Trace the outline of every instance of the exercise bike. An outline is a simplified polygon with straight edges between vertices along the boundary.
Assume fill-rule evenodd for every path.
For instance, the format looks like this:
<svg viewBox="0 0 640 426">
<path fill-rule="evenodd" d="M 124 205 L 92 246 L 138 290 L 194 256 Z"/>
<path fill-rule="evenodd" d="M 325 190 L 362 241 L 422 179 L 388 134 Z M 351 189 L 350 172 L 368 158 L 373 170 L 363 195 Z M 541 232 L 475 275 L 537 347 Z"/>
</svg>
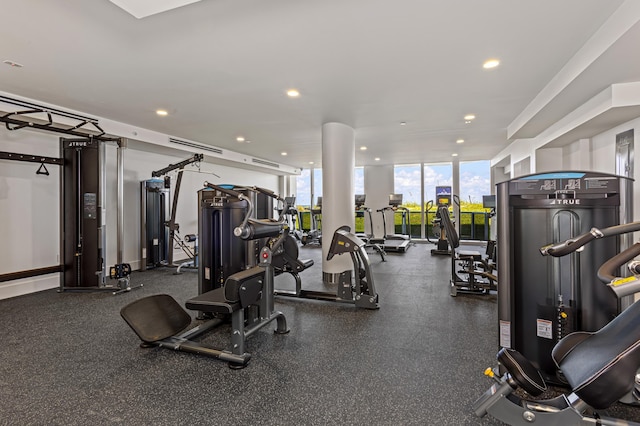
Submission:
<svg viewBox="0 0 640 426">
<path fill-rule="evenodd" d="M 477 416 L 482 417 L 488 414 L 510 425 L 524 425 L 537 424 L 547 426 L 590 425 L 640 425 L 639 423 L 607 417 L 599 413 L 618 401 L 636 405 L 640 400 L 636 374 L 640 366 L 640 301 L 634 303 L 597 332 L 573 332 L 558 342 L 553 349 L 552 357 L 570 387 L 570 392 L 550 399 L 538 400 L 516 394 L 518 388 L 535 398 L 548 389 L 540 372 L 520 352 L 504 347 L 497 354 L 498 361 L 505 373 L 500 377 L 500 368 L 488 368 L 484 373 L 496 381 L 475 403 L 473 409 Z M 620 299 L 640 292 L 640 269 L 634 261 L 628 265 L 632 276 L 622 278 L 617 276 L 618 269 L 640 255 L 640 242 L 618 254 L 603 264 L 598 271 L 598 276 Z M 540 250 L 542 254 L 558 257 L 574 252 L 593 240 L 633 232 L 640 231 L 640 221 L 601 229 L 594 228 L 589 232 L 561 243 L 544 247 Z"/>
</svg>

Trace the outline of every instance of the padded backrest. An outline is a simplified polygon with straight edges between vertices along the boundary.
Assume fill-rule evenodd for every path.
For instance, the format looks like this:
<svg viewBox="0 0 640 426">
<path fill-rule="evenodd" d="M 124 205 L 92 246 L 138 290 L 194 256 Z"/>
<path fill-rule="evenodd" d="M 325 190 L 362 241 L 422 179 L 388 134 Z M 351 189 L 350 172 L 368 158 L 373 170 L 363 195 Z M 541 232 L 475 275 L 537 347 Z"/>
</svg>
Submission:
<svg viewBox="0 0 640 426">
<path fill-rule="evenodd" d="M 255 303 L 260 300 L 261 296 L 265 271 L 260 265 L 255 267 L 241 271 L 230 276 L 226 279 L 224 287 L 225 295 L 225 299 L 232 303 L 240 303 L 243 308 Z"/>
<path fill-rule="evenodd" d="M 445 206 L 440 206 L 438 211 L 439 216 L 445 230 L 446 238 L 454 249 L 459 247 L 459 238 L 457 232 L 453 223 L 450 218 L 448 208 Z"/>
<path fill-rule="evenodd" d="M 603 328 L 587 337 L 570 340 L 571 334 L 557 344 L 560 348 L 554 350 L 555 356 L 565 377 L 575 393 L 589 405 L 596 409 L 605 409 L 633 389 L 636 372 L 640 366 L 640 302 L 636 302 L 624 311 Z M 571 347 L 562 347 L 566 345 L 571 345 Z"/>
</svg>

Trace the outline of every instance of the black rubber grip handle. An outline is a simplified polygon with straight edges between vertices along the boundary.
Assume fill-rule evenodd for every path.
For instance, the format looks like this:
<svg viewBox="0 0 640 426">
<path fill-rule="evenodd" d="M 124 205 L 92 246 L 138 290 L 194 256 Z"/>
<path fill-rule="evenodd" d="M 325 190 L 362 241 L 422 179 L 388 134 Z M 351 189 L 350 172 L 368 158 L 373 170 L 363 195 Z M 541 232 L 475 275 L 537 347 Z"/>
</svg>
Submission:
<svg viewBox="0 0 640 426">
<path fill-rule="evenodd" d="M 555 257 L 560 257 L 566 255 L 575 251 L 582 247 L 593 240 L 596 239 L 596 235 L 590 231 L 577 237 L 569 239 L 560 243 L 548 245 L 540 248 L 541 255 L 549 255 Z"/>
<path fill-rule="evenodd" d="M 621 266 L 640 255 L 640 243 L 635 243 L 635 244 L 611 258 L 601 265 L 597 272 L 597 275 L 600 280 L 606 283 L 610 282 L 614 279 L 619 277 L 618 271 Z"/>
<path fill-rule="evenodd" d="M 279 195 L 275 194 L 275 192 L 264 188 L 258 187 L 254 187 L 252 188 L 259 192 L 270 197 L 278 199 L 280 198 Z"/>
</svg>

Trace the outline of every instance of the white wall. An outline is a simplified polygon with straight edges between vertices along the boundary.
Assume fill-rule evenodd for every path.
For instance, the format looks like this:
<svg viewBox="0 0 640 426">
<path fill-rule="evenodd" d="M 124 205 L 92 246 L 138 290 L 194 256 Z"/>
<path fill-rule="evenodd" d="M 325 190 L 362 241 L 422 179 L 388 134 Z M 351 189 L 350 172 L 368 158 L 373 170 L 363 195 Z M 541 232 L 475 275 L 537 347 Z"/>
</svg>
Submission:
<svg viewBox="0 0 640 426">
<path fill-rule="evenodd" d="M 49 176 L 35 174 L 40 165 L 36 163 L 0 160 L 0 235 L 2 239 L 0 246 L 0 274 L 59 265 L 59 187 L 60 165 L 46 165 Z M 52 135 L 30 131 L 9 131 L 0 127 L 0 151 L 59 158 L 58 139 Z M 4 293 L 9 297 L 53 287 L 59 285 L 58 273 L 34 278 L 0 282 L 0 299 Z"/>
<path fill-rule="evenodd" d="M 640 118 L 638 118 L 615 127 L 592 138 L 594 170 L 610 173 L 615 173 L 615 161 L 616 135 L 630 129 L 634 129 L 634 185 L 634 197 L 633 204 L 634 220 L 640 220 L 640 191 L 637 190 L 640 186 Z"/>
<path fill-rule="evenodd" d="M 513 151 L 517 152 L 518 158 L 527 157 L 519 161 L 510 161 L 515 170 L 510 174 L 512 178 L 523 174 L 528 158 L 535 158 L 536 170 L 531 172 L 550 171 L 549 164 L 557 165 L 558 158 L 562 158 L 561 167 L 557 170 L 571 170 L 590 171 L 615 174 L 616 170 L 615 152 L 616 148 L 616 135 L 630 129 L 634 129 L 635 144 L 634 155 L 634 188 L 638 188 L 640 184 L 640 117 L 629 121 L 593 136 L 589 139 L 580 139 L 562 147 L 561 155 L 555 156 L 559 152 L 554 148 L 540 148 L 535 144 L 530 145 L 529 151 L 525 150 L 526 145 L 518 141 L 514 141 Z M 640 192 L 634 189 L 634 220 L 640 220 Z M 506 149 L 492 160 L 492 167 L 497 169 L 497 165 L 503 164 L 506 157 L 510 150 Z"/>
<path fill-rule="evenodd" d="M 47 165 L 50 176 L 35 175 L 40 164 L 5 160 L 0 160 L 0 234 L 4 238 L 0 248 L 0 274 L 56 265 L 60 264 L 60 221 L 59 166 Z M 135 148 L 128 147 L 124 152 L 124 233 L 123 262 L 131 264 L 134 269 L 139 268 L 140 220 L 140 181 L 151 178 L 151 172 L 191 157 L 194 153 L 174 151 L 174 155 L 154 152 L 154 145 L 137 143 Z M 201 163 L 200 172 L 192 165 L 185 167 L 176 215 L 181 235 L 197 232 L 197 190 L 202 188 L 205 180 L 215 183 L 230 183 L 240 185 L 257 185 L 274 191 L 278 191 L 278 176 L 272 174 L 209 163 Z M 59 136 L 23 129 L 11 132 L 1 128 L 0 133 L 0 151 L 59 157 Z M 107 242 L 106 263 L 107 267 L 116 263 L 117 221 L 116 197 L 117 192 L 116 145 L 109 145 L 106 150 L 107 160 L 107 175 L 106 228 Z M 50 274 L 43 276 L 0 283 L 0 299 L 59 286 L 59 274 Z M 176 261 L 186 256 L 179 250 L 174 252 Z M 173 187 L 177 172 L 170 173 Z"/>
<path fill-rule="evenodd" d="M 536 151 L 535 160 L 536 165 L 535 170 L 536 173 L 561 170 L 563 169 L 563 152 L 562 148 L 548 148 L 546 149 L 539 149 Z"/>
</svg>

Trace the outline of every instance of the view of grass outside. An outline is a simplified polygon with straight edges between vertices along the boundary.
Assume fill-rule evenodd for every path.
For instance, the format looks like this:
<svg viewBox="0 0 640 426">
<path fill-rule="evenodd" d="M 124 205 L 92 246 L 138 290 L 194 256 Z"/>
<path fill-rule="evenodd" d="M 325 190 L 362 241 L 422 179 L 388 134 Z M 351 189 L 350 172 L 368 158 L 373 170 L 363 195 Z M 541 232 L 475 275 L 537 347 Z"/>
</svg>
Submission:
<svg viewBox="0 0 640 426">
<path fill-rule="evenodd" d="M 394 193 L 403 194 L 403 205 L 410 211 L 407 224 L 410 228 L 412 237 L 418 238 L 422 237 L 421 222 L 421 215 L 425 215 L 425 236 L 430 239 L 435 238 L 432 226 L 436 213 L 436 186 L 452 186 L 452 164 L 448 163 L 424 164 L 424 181 L 421 181 L 420 165 L 403 165 L 394 167 Z M 490 179 L 490 161 L 477 161 L 475 162 L 461 162 L 459 167 L 460 177 L 460 218 L 454 218 L 460 225 L 460 234 L 463 239 L 474 239 L 481 240 L 489 237 L 489 209 L 482 208 L 482 196 L 491 194 Z M 297 180 L 297 204 L 300 211 L 303 229 L 310 229 L 311 225 L 311 199 L 310 170 L 304 170 Z M 354 173 L 354 194 L 365 194 L 363 168 L 355 168 Z M 318 197 L 322 195 L 322 169 L 312 169 L 314 174 L 314 208 Z M 394 217 L 395 231 L 389 228 L 388 233 L 402 233 L 402 215 L 399 210 Z M 365 221 L 364 215 L 355 218 L 356 232 L 368 232 L 364 228 Z M 425 205 L 420 208 L 421 186 L 424 185 L 425 197 Z"/>
</svg>

